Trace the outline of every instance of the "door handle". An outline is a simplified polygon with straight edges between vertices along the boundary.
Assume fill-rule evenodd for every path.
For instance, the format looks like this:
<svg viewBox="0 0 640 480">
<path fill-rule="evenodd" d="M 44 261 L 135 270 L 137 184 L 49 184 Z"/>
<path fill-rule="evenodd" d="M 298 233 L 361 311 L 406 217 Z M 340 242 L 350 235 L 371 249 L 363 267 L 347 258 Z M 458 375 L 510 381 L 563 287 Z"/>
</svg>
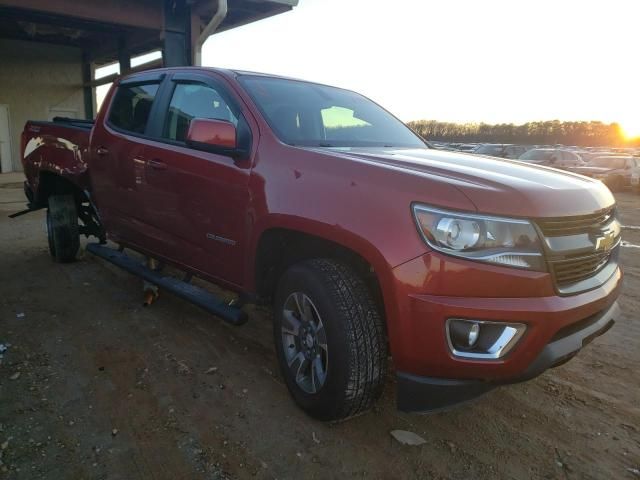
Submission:
<svg viewBox="0 0 640 480">
<path fill-rule="evenodd" d="M 158 160 L 148 160 L 148 165 L 152 168 L 156 170 L 165 170 L 167 169 L 167 165 L 163 162 Z"/>
<path fill-rule="evenodd" d="M 102 156 L 108 155 L 109 154 L 109 150 L 105 147 L 101 146 L 96 149 L 96 151 L 97 155 Z"/>
</svg>

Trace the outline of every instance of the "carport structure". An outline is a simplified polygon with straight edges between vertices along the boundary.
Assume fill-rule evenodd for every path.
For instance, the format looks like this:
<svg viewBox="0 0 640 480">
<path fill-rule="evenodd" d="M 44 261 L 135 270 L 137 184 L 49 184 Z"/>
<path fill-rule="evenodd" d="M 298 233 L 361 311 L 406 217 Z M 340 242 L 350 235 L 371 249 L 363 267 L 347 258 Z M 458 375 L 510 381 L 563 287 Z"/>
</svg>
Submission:
<svg viewBox="0 0 640 480">
<path fill-rule="evenodd" d="M 27 119 L 47 120 L 57 116 L 94 118 L 95 112 L 95 87 L 113 81 L 115 75 L 96 80 L 94 74 L 95 68 L 119 61 L 120 73 L 163 66 L 179 66 L 199 64 L 201 46 L 210 34 L 230 29 L 291 10 L 299 0 L 4 0 L 0 0 L 0 164 L 2 172 L 20 170 L 19 147 L 20 132 Z M 161 59 L 133 68 L 131 58 L 153 51 L 163 52 Z"/>
</svg>

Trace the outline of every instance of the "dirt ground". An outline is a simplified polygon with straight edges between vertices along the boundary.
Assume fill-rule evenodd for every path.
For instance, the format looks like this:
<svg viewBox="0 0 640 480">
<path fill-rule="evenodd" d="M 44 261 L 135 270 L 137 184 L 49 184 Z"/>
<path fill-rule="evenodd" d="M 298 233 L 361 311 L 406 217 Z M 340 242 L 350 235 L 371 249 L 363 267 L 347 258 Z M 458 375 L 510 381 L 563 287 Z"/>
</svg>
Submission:
<svg viewBox="0 0 640 480">
<path fill-rule="evenodd" d="M 7 215 L 24 207 L 19 176 L 0 176 L 0 343 L 10 344 L 0 364 L 0 479 L 96 479 L 357 478 L 492 479 L 496 478 L 605 479 L 640 478 L 640 248 L 625 246 L 621 253 L 627 276 L 621 303 L 624 314 L 606 335 L 597 339 L 570 362 L 525 384 L 500 388 L 467 407 L 431 416 L 400 414 L 394 407 L 394 380 L 390 375 L 384 396 L 372 413 L 332 426 L 311 420 L 295 407 L 277 371 L 268 310 L 252 308 L 249 324 L 237 329 L 166 293 L 150 309 L 141 308 L 141 281 L 88 254 L 72 265 L 53 264 L 47 251 L 43 211 L 10 221 Z M 640 225 L 640 196 L 627 193 L 618 196 L 625 225 Z M 419 447 L 402 446 L 389 435 L 396 428 L 421 435 L 427 442 Z M 640 230 L 625 230 L 624 240 L 640 246 Z"/>
</svg>

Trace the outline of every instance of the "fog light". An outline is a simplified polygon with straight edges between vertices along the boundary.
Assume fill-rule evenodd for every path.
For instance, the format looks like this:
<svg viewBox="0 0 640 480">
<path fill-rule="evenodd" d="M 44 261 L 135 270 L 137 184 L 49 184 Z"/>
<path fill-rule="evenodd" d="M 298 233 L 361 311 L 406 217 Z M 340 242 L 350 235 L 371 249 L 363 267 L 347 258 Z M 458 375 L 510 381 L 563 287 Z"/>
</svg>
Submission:
<svg viewBox="0 0 640 480">
<path fill-rule="evenodd" d="M 454 355 L 465 358 L 480 359 L 497 359 L 506 355 L 516 344 L 523 334 L 526 328 L 524 324 L 461 319 L 448 319 L 446 323 L 446 334 L 449 347 Z"/>
<path fill-rule="evenodd" d="M 462 320 L 451 320 L 449 327 L 451 340 L 454 346 L 459 349 L 465 349 L 472 348 L 477 342 L 480 332 L 480 326 L 478 322 Z"/>
</svg>

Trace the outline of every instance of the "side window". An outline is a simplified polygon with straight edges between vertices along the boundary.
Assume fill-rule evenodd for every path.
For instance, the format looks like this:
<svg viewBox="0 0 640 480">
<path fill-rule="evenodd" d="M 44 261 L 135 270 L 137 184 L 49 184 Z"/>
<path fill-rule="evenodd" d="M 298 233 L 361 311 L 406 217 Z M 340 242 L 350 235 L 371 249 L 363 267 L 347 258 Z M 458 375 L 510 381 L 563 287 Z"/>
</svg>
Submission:
<svg viewBox="0 0 640 480">
<path fill-rule="evenodd" d="M 140 134 L 144 134 L 152 105 L 159 86 L 158 82 L 149 84 L 123 85 L 118 88 L 109 113 L 109 123 L 118 128 Z"/>
<path fill-rule="evenodd" d="M 232 123 L 237 126 L 238 118 L 233 112 L 217 90 L 207 85 L 191 83 L 178 83 L 173 93 L 162 137 L 172 140 L 185 141 L 190 122 L 193 118 L 224 120 Z"/>
</svg>

